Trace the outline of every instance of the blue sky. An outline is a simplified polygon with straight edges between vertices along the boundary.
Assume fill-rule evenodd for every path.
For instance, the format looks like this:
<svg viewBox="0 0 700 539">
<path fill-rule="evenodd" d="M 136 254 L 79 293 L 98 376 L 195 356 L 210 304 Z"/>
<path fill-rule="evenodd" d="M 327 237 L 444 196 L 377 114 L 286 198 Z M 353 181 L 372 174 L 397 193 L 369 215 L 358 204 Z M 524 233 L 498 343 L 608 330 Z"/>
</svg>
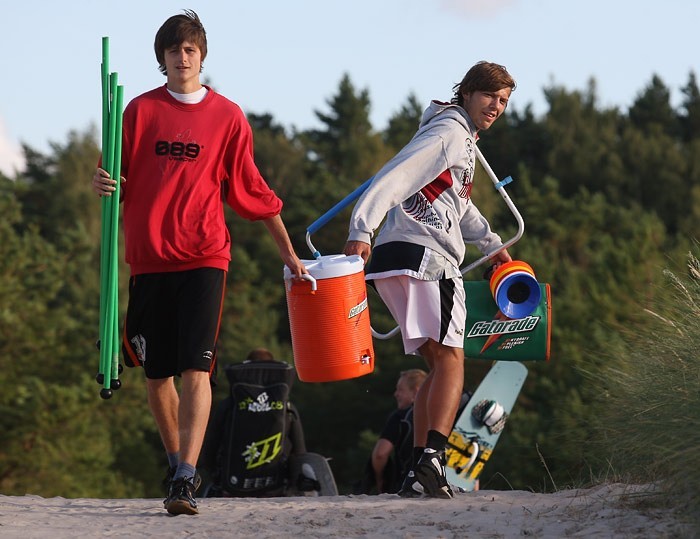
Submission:
<svg viewBox="0 0 700 539">
<path fill-rule="evenodd" d="M 450 97 L 450 89 L 475 62 L 484 59 L 504 64 L 519 83 L 509 105 L 521 111 L 530 103 L 538 115 L 547 111 L 542 89 L 555 85 L 572 90 L 585 90 L 591 77 L 595 79 L 599 106 L 627 109 L 656 73 L 672 91 L 672 103 L 677 106 L 691 70 L 700 76 L 700 44 L 697 27 L 700 16 L 700 2 L 689 0 L 586 0 L 262 0 L 191 0 L 185 4 L 162 0 L 122 0 L 118 2 L 25 0 L 3 5 L 4 73 L 0 87 L 0 169 L 12 176 L 15 167 L 21 167 L 20 142 L 48 154 L 51 142 L 64 143 L 69 130 L 83 131 L 93 124 L 99 127 L 101 38 L 109 35 L 111 71 L 117 71 L 127 100 L 166 81 L 158 71 L 152 47 L 155 32 L 166 18 L 186 8 L 197 10 L 208 32 L 209 52 L 204 71 L 217 89 L 248 112 L 270 112 L 284 127 L 302 129 L 318 126 L 314 110 L 328 112 L 327 100 L 335 93 L 343 73 L 348 73 L 357 89 L 368 89 L 372 105 L 371 118 L 375 129 L 382 129 L 412 91 L 421 103 Z"/>
</svg>

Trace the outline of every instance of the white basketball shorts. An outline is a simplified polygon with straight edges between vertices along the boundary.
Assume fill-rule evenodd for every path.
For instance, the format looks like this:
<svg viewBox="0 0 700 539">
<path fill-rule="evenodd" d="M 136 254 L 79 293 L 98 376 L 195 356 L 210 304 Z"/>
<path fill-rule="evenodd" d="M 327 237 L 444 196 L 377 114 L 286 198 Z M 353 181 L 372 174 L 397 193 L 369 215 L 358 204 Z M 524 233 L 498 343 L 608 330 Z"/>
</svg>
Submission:
<svg viewBox="0 0 700 539">
<path fill-rule="evenodd" d="M 429 339 L 454 348 L 463 348 L 466 319 L 465 293 L 461 276 L 436 280 L 422 280 L 403 275 L 373 280 L 377 291 L 400 328 L 406 354 L 418 354 L 418 349 Z"/>
</svg>

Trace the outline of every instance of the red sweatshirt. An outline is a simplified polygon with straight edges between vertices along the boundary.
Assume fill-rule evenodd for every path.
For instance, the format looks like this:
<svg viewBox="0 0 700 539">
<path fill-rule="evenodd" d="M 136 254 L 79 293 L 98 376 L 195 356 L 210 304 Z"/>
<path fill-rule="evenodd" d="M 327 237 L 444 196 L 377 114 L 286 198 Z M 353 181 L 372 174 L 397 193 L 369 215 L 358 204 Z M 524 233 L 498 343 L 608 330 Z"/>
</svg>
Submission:
<svg viewBox="0 0 700 539">
<path fill-rule="evenodd" d="M 130 102 L 123 113 L 122 174 L 127 181 L 122 186 L 124 194 L 124 224 L 127 262 L 130 266 L 132 275 L 147 273 L 178 271 L 204 267 L 211 267 L 227 270 L 230 260 L 230 235 L 225 223 L 223 199 L 242 217 L 252 220 L 269 218 L 281 212 L 282 202 L 269 187 L 259 172 L 253 160 L 252 131 L 241 109 L 234 103 L 211 90 L 200 104 L 184 104 L 179 102 L 162 86 L 139 96 Z"/>
</svg>

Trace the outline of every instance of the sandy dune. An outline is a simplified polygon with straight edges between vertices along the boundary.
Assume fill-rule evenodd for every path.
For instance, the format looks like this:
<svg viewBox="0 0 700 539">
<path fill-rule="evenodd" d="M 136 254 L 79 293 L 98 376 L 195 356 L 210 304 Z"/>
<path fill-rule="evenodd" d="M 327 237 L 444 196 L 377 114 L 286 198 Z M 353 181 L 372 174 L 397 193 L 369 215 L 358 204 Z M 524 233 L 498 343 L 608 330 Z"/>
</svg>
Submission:
<svg viewBox="0 0 700 539">
<path fill-rule="evenodd" d="M 0 538 L 161 537 L 166 538 L 192 537 L 199 538 L 240 537 L 261 538 L 346 538 L 357 537 L 398 538 L 502 538 L 516 537 L 559 538 L 569 537 L 622 538 L 691 537 L 690 530 L 681 528 L 668 512 L 642 510 L 645 487 L 614 484 L 583 490 L 567 490 L 552 494 L 538 494 L 522 491 L 483 491 L 459 495 L 453 500 L 422 499 L 406 500 L 394 495 L 278 498 L 272 499 L 199 499 L 200 515 L 171 517 L 163 509 L 160 499 L 86 499 L 44 498 L 36 496 L 0 496 Z"/>
</svg>

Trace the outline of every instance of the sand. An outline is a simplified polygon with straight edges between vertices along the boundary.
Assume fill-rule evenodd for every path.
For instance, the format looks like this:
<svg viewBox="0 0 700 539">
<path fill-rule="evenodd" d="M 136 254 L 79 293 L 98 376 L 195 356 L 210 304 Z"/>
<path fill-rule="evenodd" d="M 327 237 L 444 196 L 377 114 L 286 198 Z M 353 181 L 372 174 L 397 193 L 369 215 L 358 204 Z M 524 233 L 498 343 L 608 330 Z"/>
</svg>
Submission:
<svg viewBox="0 0 700 539">
<path fill-rule="evenodd" d="M 324 497 L 299 497 L 264 499 L 199 499 L 200 515 L 167 515 L 160 499 L 92 499 L 44 498 L 37 496 L 0 496 L 0 538 L 34 538 L 151 537 L 174 538 L 184 537 L 205 538 L 351 538 L 355 537 L 388 538 L 503 538 L 518 537 L 551 538 L 577 537 L 586 538 L 634 538 L 693 537 L 692 530 L 681 527 L 670 511 L 644 509 L 648 487 L 611 484 L 588 489 L 566 490 L 551 494 L 540 494 L 523 491 L 483 491 L 459 494 L 452 500 L 426 499 L 410 500 L 387 494 L 376 496 L 359 495 Z"/>
</svg>

